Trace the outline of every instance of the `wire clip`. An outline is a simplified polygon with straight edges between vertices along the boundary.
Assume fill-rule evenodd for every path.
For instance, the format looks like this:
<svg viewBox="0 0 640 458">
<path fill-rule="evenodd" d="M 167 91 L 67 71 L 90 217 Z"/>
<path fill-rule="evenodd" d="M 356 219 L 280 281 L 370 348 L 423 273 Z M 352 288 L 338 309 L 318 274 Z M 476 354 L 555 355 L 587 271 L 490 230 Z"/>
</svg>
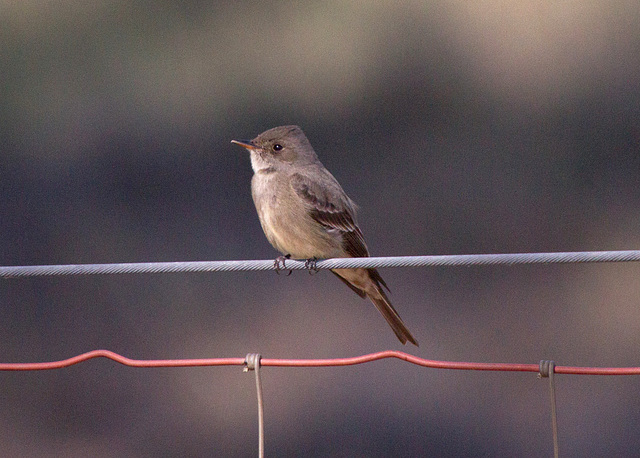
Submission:
<svg viewBox="0 0 640 458">
<path fill-rule="evenodd" d="M 252 371 L 256 369 L 256 367 L 260 366 L 261 355 L 258 353 L 250 353 L 246 355 L 245 362 L 245 366 L 243 370 L 243 372 L 247 372 Z"/>
<path fill-rule="evenodd" d="M 539 364 L 539 372 L 538 377 L 541 378 L 548 378 L 550 377 L 550 373 L 554 373 L 555 371 L 555 362 L 551 360 L 541 360 Z"/>
</svg>

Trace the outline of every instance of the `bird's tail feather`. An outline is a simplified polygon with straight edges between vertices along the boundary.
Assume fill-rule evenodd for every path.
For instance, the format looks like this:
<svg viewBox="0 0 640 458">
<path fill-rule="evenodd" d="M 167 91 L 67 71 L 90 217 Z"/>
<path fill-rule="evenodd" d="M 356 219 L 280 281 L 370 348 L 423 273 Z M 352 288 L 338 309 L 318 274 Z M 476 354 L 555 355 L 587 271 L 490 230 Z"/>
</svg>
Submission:
<svg viewBox="0 0 640 458">
<path fill-rule="evenodd" d="M 389 290 L 386 284 L 376 269 L 340 269 L 332 272 L 352 290 L 361 297 L 368 297 L 380 312 L 388 323 L 402 344 L 409 342 L 417 346 L 419 344 L 407 328 L 385 293 L 383 287 Z"/>
<path fill-rule="evenodd" d="M 397 312 L 380 286 L 376 284 L 377 294 L 366 294 L 386 320 L 402 344 L 409 342 L 419 347 L 418 343 L 407 328 Z"/>
</svg>

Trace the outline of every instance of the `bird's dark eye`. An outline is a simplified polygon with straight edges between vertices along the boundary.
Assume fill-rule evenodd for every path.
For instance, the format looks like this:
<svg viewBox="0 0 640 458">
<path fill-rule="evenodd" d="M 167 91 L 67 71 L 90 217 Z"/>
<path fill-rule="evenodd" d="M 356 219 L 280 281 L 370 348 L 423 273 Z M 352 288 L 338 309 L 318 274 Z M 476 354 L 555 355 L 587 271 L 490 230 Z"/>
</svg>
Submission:
<svg viewBox="0 0 640 458">
<path fill-rule="evenodd" d="M 272 148 L 275 151 L 279 151 L 283 149 L 283 146 L 279 144 L 274 144 Z"/>
</svg>

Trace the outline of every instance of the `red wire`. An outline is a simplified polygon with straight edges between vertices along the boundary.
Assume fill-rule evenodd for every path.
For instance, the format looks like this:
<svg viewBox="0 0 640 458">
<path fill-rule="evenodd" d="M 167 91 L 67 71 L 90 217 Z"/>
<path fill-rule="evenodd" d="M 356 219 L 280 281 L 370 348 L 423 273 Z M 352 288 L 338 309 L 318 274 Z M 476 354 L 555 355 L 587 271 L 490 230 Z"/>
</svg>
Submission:
<svg viewBox="0 0 640 458">
<path fill-rule="evenodd" d="M 327 359 L 280 359 L 262 358 L 259 363 L 263 366 L 292 367 L 318 367 L 347 366 L 361 364 L 387 358 L 396 358 L 417 365 L 431 368 L 461 370 L 502 371 L 539 372 L 539 364 L 487 363 L 439 361 L 420 358 L 403 352 L 395 351 L 384 351 L 355 357 Z M 95 358 L 104 357 L 130 367 L 185 367 L 208 366 L 241 366 L 245 364 L 245 358 L 174 359 L 164 360 L 137 360 L 128 358 L 108 350 L 95 350 L 63 360 L 50 362 L 30 363 L 0 363 L 0 370 L 11 371 L 49 370 L 62 368 L 77 364 Z M 560 374 L 600 375 L 640 375 L 640 367 L 589 367 L 555 366 L 554 371 Z"/>
</svg>

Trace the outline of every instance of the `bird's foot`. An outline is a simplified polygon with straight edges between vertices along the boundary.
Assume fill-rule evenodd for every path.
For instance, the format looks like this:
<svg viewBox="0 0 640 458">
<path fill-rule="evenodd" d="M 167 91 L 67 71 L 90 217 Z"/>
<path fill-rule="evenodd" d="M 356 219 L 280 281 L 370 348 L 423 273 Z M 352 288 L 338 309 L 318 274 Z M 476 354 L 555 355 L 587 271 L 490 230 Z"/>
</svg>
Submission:
<svg viewBox="0 0 640 458">
<path fill-rule="evenodd" d="M 274 261 L 274 267 L 277 274 L 279 275 L 281 270 L 286 270 L 286 266 L 285 262 L 286 260 L 291 258 L 291 257 L 290 253 L 286 255 L 277 257 Z M 292 271 L 292 270 L 289 269 L 287 275 L 287 276 L 291 275 Z"/>
<path fill-rule="evenodd" d="M 317 267 L 317 257 L 312 257 L 314 258 L 310 258 L 305 261 L 305 265 L 304 267 L 309 270 L 308 271 L 310 275 L 315 274 L 319 272 L 319 270 Z"/>
</svg>

